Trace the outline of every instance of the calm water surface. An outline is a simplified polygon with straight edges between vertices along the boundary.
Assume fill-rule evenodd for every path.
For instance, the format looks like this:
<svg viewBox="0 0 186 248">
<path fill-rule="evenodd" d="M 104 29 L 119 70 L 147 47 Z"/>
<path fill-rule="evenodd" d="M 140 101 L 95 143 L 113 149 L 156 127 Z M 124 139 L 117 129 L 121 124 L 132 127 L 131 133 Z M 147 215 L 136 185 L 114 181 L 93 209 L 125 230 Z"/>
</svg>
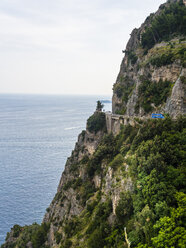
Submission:
<svg viewBox="0 0 186 248">
<path fill-rule="evenodd" d="M 77 140 L 77 136 L 85 127 L 87 118 L 95 111 L 96 101 L 100 99 L 109 99 L 109 97 L 97 96 L 50 96 L 28 95 L 0 95 L 0 244 L 3 243 L 7 232 L 15 224 L 23 225 L 35 222 L 41 222 L 46 209 L 50 203 L 56 192 L 57 186 L 67 158 L 71 153 Z M 104 105 L 106 110 L 110 110 L 112 105 L 108 103 Z"/>
</svg>

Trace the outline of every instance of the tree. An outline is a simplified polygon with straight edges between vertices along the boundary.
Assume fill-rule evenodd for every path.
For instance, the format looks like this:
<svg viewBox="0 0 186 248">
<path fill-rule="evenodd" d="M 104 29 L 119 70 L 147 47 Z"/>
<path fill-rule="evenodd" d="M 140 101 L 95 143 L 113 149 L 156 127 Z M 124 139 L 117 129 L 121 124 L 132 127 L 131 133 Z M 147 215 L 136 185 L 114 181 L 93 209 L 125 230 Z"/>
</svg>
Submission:
<svg viewBox="0 0 186 248">
<path fill-rule="evenodd" d="M 87 127 L 88 131 L 93 133 L 93 132 L 97 133 L 98 131 L 103 130 L 106 128 L 106 122 L 105 113 L 101 112 L 95 112 L 93 115 L 88 118 L 87 123 Z"/>
<path fill-rule="evenodd" d="M 183 192 L 179 192 L 178 194 L 177 192 L 176 198 L 178 202 L 178 207 L 176 208 L 172 208 L 170 216 L 165 216 L 158 221 L 155 225 L 154 228 L 159 230 L 159 232 L 157 236 L 153 238 L 152 237 L 153 245 L 158 248 L 162 248 L 166 247 L 166 248 L 170 247 L 175 247 L 184 248 L 186 243 L 186 221 L 185 223 L 186 217 L 186 196 Z"/>
<path fill-rule="evenodd" d="M 101 100 L 100 102 L 98 99 L 97 104 L 96 110 L 98 111 L 102 111 L 102 110 L 104 106 L 101 102 Z"/>
</svg>

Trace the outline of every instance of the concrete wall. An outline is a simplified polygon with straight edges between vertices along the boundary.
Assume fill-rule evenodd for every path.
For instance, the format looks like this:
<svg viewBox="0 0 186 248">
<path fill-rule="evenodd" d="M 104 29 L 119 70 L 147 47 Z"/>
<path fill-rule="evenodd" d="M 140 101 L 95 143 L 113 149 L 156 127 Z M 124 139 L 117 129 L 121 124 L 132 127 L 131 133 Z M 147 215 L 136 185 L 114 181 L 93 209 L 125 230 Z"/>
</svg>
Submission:
<svg viewBox="0 0 186 248">
<path fill-rule="evenodd" d="M 121 125 L 126 125 L 131 124 L 129 125 L 134 126 L 136 122 L 135 117 L 130 117 L 126 115 L 120 115 L 112 114 L 111 112 L 107 112 L 105 113 L 106 117 L 106 121 L 107 131 L 109 133 L 113 133 L 114 137 L 115 136 L 120 132 Z M 138 117 L 138 119 L 142 119 L 143 120 L 149 118 L 147 117 Z"/>
</svg>

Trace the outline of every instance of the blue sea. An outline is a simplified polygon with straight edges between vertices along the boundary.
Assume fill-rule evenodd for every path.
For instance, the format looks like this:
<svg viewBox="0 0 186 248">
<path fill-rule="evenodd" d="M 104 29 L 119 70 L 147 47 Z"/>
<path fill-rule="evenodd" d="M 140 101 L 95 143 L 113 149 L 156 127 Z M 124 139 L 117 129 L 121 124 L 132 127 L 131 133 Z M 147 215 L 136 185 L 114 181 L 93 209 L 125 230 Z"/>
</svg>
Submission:
<svg viewBox="0 0 186 248">
<path fill-rule="evenodd" d="M 77 139 L 78 134 L 85 128 L 87 118 L 94 112 L 97 100 L 110 100 L 110 97 L 96 96 L 57 96 L 35 95 L 20 95 L 0 95 L 0 245 L 4 242 L 7 233 L 14 224 L 24 225 L 28 225 L 34 222 L 41 223 L 43 217 L 46 209 L 55 195 L 57 188 L 67 157 L 69 157 Z M 105 110 L 111 110 L 111 103 L 105 103 Z"/>
</svg>

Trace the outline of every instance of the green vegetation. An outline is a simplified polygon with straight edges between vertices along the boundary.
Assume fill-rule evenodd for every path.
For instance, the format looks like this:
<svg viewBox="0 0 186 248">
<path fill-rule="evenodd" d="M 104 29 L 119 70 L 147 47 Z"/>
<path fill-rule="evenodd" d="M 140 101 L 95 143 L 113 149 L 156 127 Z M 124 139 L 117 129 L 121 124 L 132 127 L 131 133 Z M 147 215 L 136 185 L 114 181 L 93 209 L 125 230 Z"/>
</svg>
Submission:
<svg viewBox="0 0 186 248">
<path fill-rule="evenodd" d="M 91 158 L 86 160 L 87 166 L 87 172 L 91 179 L 96 172 L 101 176 L 104 172 L 102 165 L 106 163 L 108 167 L 113 168 L 114 173 L 123 168 L 126 162 L 129 166 L 129 174 L 132 179 L 135 186 L 134 191 L 123 191 L 120 196 L 116 209 L 116 219 L 111 225 L 109 221 L 112 211 L 112 206 L 109 194 L 104 202 L 101 201 L 102 197 L 99 189 L 95 190 L 85 203 L 86 207 L 82 214 L 71 221 L 68 221 L 65 229 L 67 234 L 67 240 L 62 242 L 71 242 L 69 247 L 94 248 L 105 247 L 109 248 L 114 247 L 128 247 L 124 240 L 124 227 L 127 227 L 127 231 L 128 237 L 131 243 L 131 248 L 136 247 L 140 248 L 173 247 L 184 247 L 185 241 L 185 213 L 186 208 L 185 195 L 186 183 L 185 176 L 186 172 L 184 167 L 186 158 L 185 143 L 186 119 L 181 117 L 176 121 L 172 121 L 168 116 L 163 120 L 149 120 L 134 127 L 130 126 L 123 126 L 119 135 L 115 137 L 111 135 L 106 135 Z M 79 241 L 82 237 L 84 240 L 83 244 Z M 86 184 L 85 189 L 90 188 Z"/>
<path fill-rule="evenodd" d="M 114 89 L 114 93 L 116 93 L 117 97 L 120 98 L 121 98 L 124 90 L 124 86 L 120 84 L 115 84 L 114 87 L 113 91 Z"/>
<path fill-rule="evenodd" d="M 186 187 L 185 173 L 185 169 L 184 165 L 186 157 L 186 153 L 184 149 L 185 137 L 185 119 L 180 118 L 175 124 L 169 117 L 164 121 L 150 121 L 144 125 L 139 134 L 133 141 L 132 148 L 136 155 L 135 157 L 131 156 L 128 160 L 130 167 L 131 175 L 133 176 L 136 183 L 136 191 L 133 198 L 134 216 L 133 224 L 135 228 L 129 235 L 129 239 L 136 238 L 133 241 L 133 247 L 138 244 L 138 240 L 149 247 L 172 247 L 171 242 L 168 246 L 162 245 L 157 245 L 156 241 L 162 243 L 162 234 L 168 238 L 168 233 L 164 229 L 164 234 L 163 233 L 161 228 L 167 228 L 171 233 L 172 237 L 179 245 L 174 247 L 184 247 L 183 237 L 176 235 L 180 232 L 171 232 L 175 229 L 177 230 L 185 228 L 184 223 L 180 218 L 180 222 L 166 223 L 164 227 L 163 222 L 168 219 L 163 216 L 168 216 L 171 218 L 173 209 L 179 204 L 177 194 L 179 192 L 185 192 Z M 185 209 L 184 203 L 181 207 Z M 170 228 L 172 224 L 174 228 Z"/>
<path fill-rule="evenodd" d="M 18 237 L 22 230 L 22 227 L 18 225 L 14 225 L 12 229 L 13 233 L 13 237 L 15 238 Z"/>
<path fill-rule="evenodd" d="M 98 100 L 97 103 L 96 111 L 97 110 L 98 111 L 102 111 L 102 110 L 104 106 L 104 104 L 100 103 L 102 102 Z"/>
<path fill-rule="evenodd" d="M 62 238 L 62 234 L 58 232 L 55 232 L 55 235 L 56 243 L 59 244 Z"/>
<path fill-rule="evenodd" d="M 166 80 L 164 81 L 160 80 L 159 82 L 153 82 L 149 80 L 145 80 L 145 78 L 140 85 L 138 90 L 139 92 L 139 98 L 136 106 L 135 107 L 137 112 L 139 108 L 139 106 L 143 107 L 144 111 L 147 113 L 151 112 L 153 109 L 152 105 L 150 104 L 154 104 L 156 107 L 165 102 L 166 102 L 168 96 L 170 95 L 172 87 L 173 84 L 170 82 Z"/>
<path fill-rule="evenodd" d="M 186 243 L 186 221 L 185 223 L 186 215 L 186 195 L 182 192 L 180 192 L 175 195 L 176 201 L 177 199 L 178 207 L 176 208 L 171 208 L 170 211 L 170 216 L 165 216 L 161 218 L 160 219 L 154 226 L 154 228 L 158 231 L 158 235 L 156 237 L 152 238 L 153 245 L 158 248 L 167 247 L 178 247 L 183 248 Z"/>
<path fill-rule="evenodd" d="M 164 40 L 170 40 L 173 36 L 178 35 L 186 35 L 186 8 L 182 1 L 178 1 L 180 2 L 170 4 L 170 6 L 168 7 L 164 7 L 160 14 L 155 17 L 153 16 L 148 17 L 152 19 L 150 23 L 150 26 L 146 28 L 145 32 L 142 35 L 142 47 L 146 49 L 148 49 L 152 48 L 155 44 Z"/>
<path fill-rule="evenodd" d="M 85 180 L 81 188 L 80 194 L 81 202 L 82 206 L 85 206 L 87 200 L 94 194 L 96 190 L 95 189 L 94 183 L 88 180 L 86 182 Z"/>
<path fill-rule="evenodd" d="M 40 225 L 39 225 L 35 223 L 29 226 L 20 227 L 19 225 L 14 225 L 14 226 L 11 231 L 13 232 L 13 237 L 18 239 L 15 242 L 11 243 L 8 247 L 3 245 L 0 247 L 5 248 L 15 248 L 13 247 L 20 248 L 26 248 L 27 243 L 31 241 L 32 243 L 33 248 L 48 248 L 45 244 L 46 239 L 47 237 L 47 233 L 49 229 L 50 225 L 45 223 Z M 6 241 L 10 237 L 10 233 L 7 233 Z"/>
<path fill-rule="evenodd" d="M 120 107 L 120 109 L 115 111 L 116 114 L 120 115 L 124 115 L 126 112 L 126 107 L 122 106 L 124 107 Z"/>
<path fill-rule="evenodd" d="M 33 246 L 33 248 L 46 248 L 45 242 L 47 239 L 47 233 L 49 229 L 50 225 L 45 223 L 42 223 L 38 228 L 38 230 L 32 235 L 32 239 L 31 239 Z"/>
<path fill-rule="evenodd" d="M 72 244 L 72 242 L 71 241 L 67 239 L 60 247 L 61 248 L 70 248 Z"/>
<path fill-rule="evenodd" d="M 126 77 L 125 78 L 121 77 L 120 80 L 120 84 L 115 84 L 113 89 L 115 94 L 116 94 L 118 98 L 122 98 L 122 102 L 126 104 L 130 95 L 131 94 L 133 90 L 135 85 L 131 81 L 131 80 Z"/>
<path fill-rule="evenodd" d="M 131 248 L 153 248 L 176 247 L 184 248 L 186 237 L 185 221 L 186 215 L 186 172 L 185 168 L 186 156 L 185 148 L 186 140 L 186 117 L 181 117 L 173 121 L 169 116 L 163 120 L 156 120 L 150 119 L 145 122 L 140 121 L 135 127 L 129 126 L 122 126 L 120 134 L 115 137 L 110 134 L 105 136 L 93 156 L 84 158 L 85 174 L 85 179 L 75 179 L 71 185 L 78 189 L 78 200 L 85 206 L 80 216 L 72 216 L 71 219 L 67 219 L 57 225 L 58 230 L 55 234 L 55 238 L 60 248 L 72 248 L 76 247 L 83 248 L 100 248 L 104 247 L 109 248 L 127 248 L 124 232 L 124 227 L 126 227 L 128 239 L 131 243 Z M 46 239 L 46 235 L 49 225 L 43 224 L 41 226 L 34 224 L 30 226 L 22 228 L 15 226 L 15 232 L 18 240 L 11 246 L 5 248 L 16 247 L 26 247 L 26 243 L 31 240 L 33 244 L 33 248 L 41 247 L 45 247 L 44 243 Z M 112 191 L 104 193 L 105 177 L 109 167 L 113 172 L 112 177 L 116 179 L 117 187 L 120 188 L 121 179 L 124 182 L 128 179 L 133 182 L 133 190 L 129 189 L 124 190 L 120 193 L 120 197 L 115 210 L 116 214 L 113 218 L 112 199 Z M 96 173 L 102 178 L 100 188 L 95 188 L 93 181 L 93 177 Z M 63 229 L 65 236 L 62 236 L 59 229 Z M 127 163 L 128 170 L 124 171 Z"/>
<path fill-rule="evenodd" d="M 115 170 L 116 169 L 123 164 L 124 160 L 123 156 L 121 154 L 117 154 L 119 155 L 116 155 L 109 165 L 111 167 Z"/>
<path fill-rule="evenodd" d="M 122 193 L 120 196 L 120 200 L 117 206 L 116 211 L 116 215 L 118 219 L 118 222 L 122 224 L 125 224 L 133 212 L 132 196 L 131 195 L 129 192 L 125 192 L 127 193 Z"/>
<path fill-rule="evenodd" d="M 89 177 L 92 178 L 96 173 L 99 174 L 101 173 L 101 166 L 103 162 L 105 159 L 109 161 L 111 161 L 114 156 L 116 153 L 116 149 L 115 145 L 116 145 L 114 138 L 112 134 L 109 134 L 104 136 L 100 144 L 96 150 L 93 157 L 88 161 L 87 166 L 87 172 Z"/>
<path fill-rule="evenodd" d="M 186 65 L 185 63 L 186 59 L 186 48 L 185 44 L 181 44 L 177 43 L 178 44 L 171 43 L 170 45 L 169 42 L 167 46 L 163 46 L 154 50 L 155 55 L 150 58 L 149 63 L 153 65 L 154 66 L 159 67 L 171 64 L 175 61 L 178 60 L 180 60 L 182 65 L 185 67 Z"/>
<path fill-rule="evenodd" d="M 125 77 L 121 76 L 119 80 L 120 80 L 120 82 L 115 84 L 113 90 L 113 91 L 117 96 L 117 97 L 122 99 L 122 101 L 121 105 L 117 106 L 119 107 L 119 110 L 116 111 L 116 114 L 121 114 L 121 115 L 125 114 L 126 110 L 126 105 L 131 94 L 132 94 L 133 90 L 135 87 L 135 85 L 132 80 L 127 77 Z"/>
<path fill-rule="evenodd" d="M 96 200 L 87 206 L 88 217 L 85 213 L 82 217 L 85 221 L 79 229 L 79 233 L 87 227 L 84 237 L 87 242 L 86 247 L 128 247 L 123 243 L 124 237 L 123 228 L 127 226 L 128 237 L 131 243 L 131 247 L 154 247 L 184 247 L 185 241 L 185 202 L 181 199 L 182 205 L 179 204 L 178 195 L 184 196 L 186 183 L 184 166 L 186 157 L 185 148 L 185 137 L 186 118 L 181 118 L 176 121 L 172 121 L 168 116 L 165 120 L 149 120 L 141 126 L 131 127 L 130 125 L 123 127 L 120 133 L 117 137 L 110 136 L 110 145 L 107 149 L 113 150 L 111 156 L 104 155 L 102 161 L 112 161 L 107 165 L 110 166 L 116 162 L 116 168 L 123 168 L 122 157 L 128 154 L 126 162 L 129 166 L 131 176 L 135 186 L 134 192 L 123 192 L 120 197 L 116 210 L 116 215 L 117 219 L 113 225 L 109 225 L 108 219 L 109 213 L 105 219 L 101 219 L 104 214 L 96 215 L 99 204 Z M 105 233 L 99 224 L 100 219 L 104 227 Z M 89 219 L 88 229 L 85 219 Z M 108 211 L 111 215 L 112 209 L 108 207 Z M 168 246 L 169 239 L 171 240 Z"/>
<path fill-rule="evenodd" d="M 181 76 L 180 79 L 182 83 L 186 85 L 186 77 L 185 76 Z"/>
<path fill-rule="evenodd" d="M 129 52 L 128 53 L 128 58 L 132 65 L 134 65 L 136 62 L 138 58 L 136 54 L 132 51 L 131 51 Z"/>
<path fill-rule="evenodd" d="M 103 130 L 103 132 L 106 128 L 106 124 L 105 113 L 101 112 L 95 112 L 93 115 L 88 118 L 87 123 L 87 128 L 89 132 L 91 132 L 98 133 L 96 132 Z"/>
</svg>

